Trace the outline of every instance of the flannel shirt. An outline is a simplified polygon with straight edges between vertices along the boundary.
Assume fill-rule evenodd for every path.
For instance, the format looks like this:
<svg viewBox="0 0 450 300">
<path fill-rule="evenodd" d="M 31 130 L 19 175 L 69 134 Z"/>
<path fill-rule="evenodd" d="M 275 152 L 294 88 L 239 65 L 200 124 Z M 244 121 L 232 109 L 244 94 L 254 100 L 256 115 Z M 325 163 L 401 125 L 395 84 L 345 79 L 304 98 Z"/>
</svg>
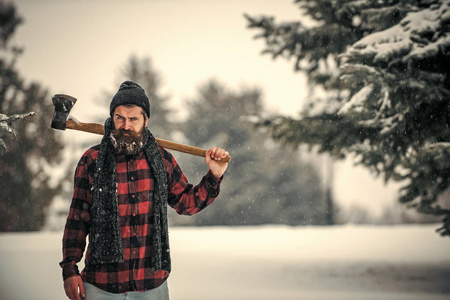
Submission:
<svg viewBox="0 0 450 300">
<path fill-rule="evenodd" d="M 161 285 L 169 277 L 169 270 L 153 270 L 151 266 L 152 244 L 152 214 L 153 204 L 151 195 L 154 189 L 154 180 L 144 153 L 136 155 L 116 155 L 117 189 L 120 232 L 122 238 L 124 262 L 93 265 L 89 264 L 90 250 L 88 245 L 85 257 L 85 267 L 81 273 L 83 281 L 90 283 L 103 290 L 113 293 L 122 293 L 130 291 L 143 291 L 155 288 Z M 86 238 L 89 233 L 90 224 L 91 190 L 95 163 L 99 150 L 98 144 L 86 151 L 79 161 L 75 172 L 73 197 L 64 232 L 63 241 L 63 260 L 59 263 L 63 270 L 63 280 L 80 274 L 76 264 L 82 259 L 86 244 Z M 187 179 L 171 154 L 163 148 L 159 148 L 161 152 L 167 175 L 168 191 L 168 203 L 180 215 L 192 215 L 201 211 L 214 201 L 218 195 L 222 178 L 216 179 L 209 170 L 196 187 L 188 183 Z"/>
</svg>

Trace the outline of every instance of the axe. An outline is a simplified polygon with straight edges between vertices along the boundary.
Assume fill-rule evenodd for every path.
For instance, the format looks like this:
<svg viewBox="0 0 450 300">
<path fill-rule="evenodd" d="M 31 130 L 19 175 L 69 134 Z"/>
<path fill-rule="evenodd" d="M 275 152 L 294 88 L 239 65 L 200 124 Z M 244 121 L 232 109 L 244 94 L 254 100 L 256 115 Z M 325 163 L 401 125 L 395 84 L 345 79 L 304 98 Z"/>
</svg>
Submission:
<svg viewBox="0 0 450 300">
<path fill-rule="evenodd" d="M 52 101 L 55 109 L 51 125 L 52 128 L 60 130 L 70 129 L 104 135 L 104 126 L 97 123 L 82 123 L 70 118 L 68 120 L 68 116 L 77 99 L 71 96 L 63 94 L 57 94 L 52 97 Z M 202 157 L 204 157 L 207 150 L 162 139 L 156 138 L 158 146 L 169 149 Z M 225 162 L 229 162 L 232 158 L 228 156 L 219 161 Z"/>
</svg>

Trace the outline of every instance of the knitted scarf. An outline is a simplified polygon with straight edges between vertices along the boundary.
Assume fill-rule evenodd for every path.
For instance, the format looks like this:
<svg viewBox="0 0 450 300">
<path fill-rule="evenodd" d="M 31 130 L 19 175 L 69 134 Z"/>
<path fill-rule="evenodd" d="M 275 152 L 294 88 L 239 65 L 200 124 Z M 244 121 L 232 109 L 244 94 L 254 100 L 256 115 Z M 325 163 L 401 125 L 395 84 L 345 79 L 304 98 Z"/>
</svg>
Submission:
<svg viewBox="0 0 450 300">
<path fill-rule="evenodd" d="M 113 146 L 111 138 L 111 131 L 115 128 L 112 119 L 108 118 L 105 123 L 105 133 L 101 142 L 94 172 L 92 195 L 91 217 L 92 223 L 90 230 L 90 263 L 97 264 L 124 262 L 122 241 L 120 233 L 117 192 L 116 165 Z M 170 261 L 167 216 L 167 179 L 163 160 L 155 139 L 146 126 L 143 130 L 143 150 L 149 165 L 155 181 L 154 187 L 153 200 L 152 228 L 152 267 L 156 270 L 164 269 L 170 271 Z"/>
</svg>

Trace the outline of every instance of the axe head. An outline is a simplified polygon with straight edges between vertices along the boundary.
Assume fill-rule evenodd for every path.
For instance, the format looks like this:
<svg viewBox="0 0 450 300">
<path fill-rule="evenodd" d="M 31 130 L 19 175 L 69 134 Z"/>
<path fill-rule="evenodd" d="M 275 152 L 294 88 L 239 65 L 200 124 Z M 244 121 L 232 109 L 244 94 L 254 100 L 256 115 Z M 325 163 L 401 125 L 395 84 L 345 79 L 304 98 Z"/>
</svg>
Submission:
<svg viewBox="0 0 450 300">
<path fill-rule="evenodd" d="M 52 120 L 51 127 L 55 129 L 64 130 L 66 129 L 66 121 L 69 114 L 77 99 L 71 96 L 63 94 L 57 94 L 52 97 L 53 104 L 55 109 Z"/>
</svg>

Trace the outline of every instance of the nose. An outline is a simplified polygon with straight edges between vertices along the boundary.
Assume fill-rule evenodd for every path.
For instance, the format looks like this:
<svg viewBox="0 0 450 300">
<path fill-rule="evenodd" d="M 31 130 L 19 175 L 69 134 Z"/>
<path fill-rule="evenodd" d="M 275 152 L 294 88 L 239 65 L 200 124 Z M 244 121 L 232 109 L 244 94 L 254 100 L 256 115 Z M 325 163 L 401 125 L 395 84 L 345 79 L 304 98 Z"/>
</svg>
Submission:
<svg viewBox="0 0 450 300">
<path fill-rule="evenodd" d="M 131 124 L 129 120 L 125 120 L 124 123 L 123 127 L 126 131 L 127 130 L 131 129 Z"/>
</svg>

